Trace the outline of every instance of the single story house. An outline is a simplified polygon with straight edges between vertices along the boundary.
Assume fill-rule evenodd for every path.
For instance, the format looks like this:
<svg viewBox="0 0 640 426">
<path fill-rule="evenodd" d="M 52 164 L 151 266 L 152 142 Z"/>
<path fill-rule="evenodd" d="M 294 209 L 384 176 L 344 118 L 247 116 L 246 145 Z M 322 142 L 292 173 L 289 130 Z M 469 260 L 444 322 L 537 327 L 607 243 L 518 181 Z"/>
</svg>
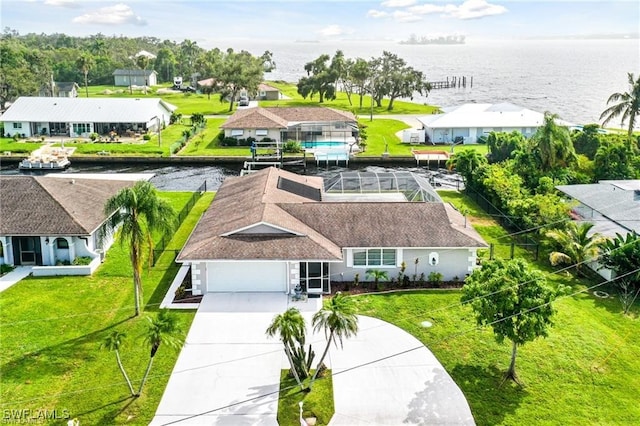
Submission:
<svg viewBox="0 0 640 426">
<path fill-rule="evenodd" d="M 132 186 L 134 182 L 130 180 L 96 179 L 74 177 L 70 175 L 59 175 L 55 177 L 22 175 L 11 176 L 4 175 L 0 177 L 1 218 L 0 223 L 0 263 L 12 265 L 34 265 L 34 275 L 71 275 L 90 274 L 100 264 L 103 255 L 114 240 L 105 233 L 105 224 L 108 218 L 103 212 L 106 201 L 123 188 Z M 90 265 L 82 267 L 70 266 L 77 257 L 88 257 L 92 259 Z"/>
<path fill-rule="evenodd" d="M 19 97 L 0 118 L 4 125 L 5 136 L 10 137 L 16 134 L 26 137 L 39 136 L 54 136 L 87 137 L 92 133 L 107 134 L 113 131 L 120 133 L 130 130 L 135 132 L 156 131 L 161 128 L 163 123 L 169 123 L 171 113 L 178 108 L 159 98 L 83 98 Z"/>
<path fill-rule="evenodd" d="M 177 258 L 177 262 L 190 266 L 193 293 L 220 292 L 291 292 L 297 285 L 310 294 L 328 293 L 331 289 L 331 282 L 352 281 L 357 274 L 365 282 L 367 269 L 386 270 L 390 278 L 397 277 L 402 265 L 406 265 L 406 273 L 428 276 L 432 272 L 442 273 L 444 280 L 462 279 L 476 267 L 477 250 L 488 246 L 471 227 L 467 227 L 461 214 L 443 202 L 425 179 L 409 172 L 380 174 L 352 172 L 324 182 L 321 177 L 304 176 L 271 167 L 245 176 L 227 178 L 218 191 L 214 200 L 202 217 Z"/>
<path fill-rule="evenodd" d="M 346 142 L 354 141 L 358 133 L 357 119 L 352 113 L 324 107 L 257 107 L 237 111 L 222 124 L 221 128 L 225 133 L 225 137 L 233 137 L 241 139 L 252 137 L 257 139 L 268 138 L 277 141 L 293 140 L 303 142 L 325 141 Z"/>
<path fill-rule="evenodd" d="M 145 50 L 142 50 L 138 52 L 133 56 L 136 58 L 143 56 L 149 58 L 147 59 L 152 60 L 156 59 L 157 56 L 154 54 Z"/>
<path fill-rule="evenodd" d="M 616 234 L 625 235 L 632 232 L 640 233 L 640 180 L 604 180 L 594 184 L 560 185 L 555 187 L 561 192 L 573 203 L 572 212 L 576 220 L 583 222 L 589 222 L 594 224 L 591 233 L 598 233 L 606 237 L 615 238 Z M 599 265 L 593 263 L 592 267 L 604 277 L 610 280 L 612 271 L 599 269 Z"/>
<path fill-rule="evenodd" d="M 274 87 L 264 83 L 260 83 L 258 87 L 258 92 L 254 99 L 261 100 L 278 100 L 281 98 L 280 94 L 280 90 Z"/>
<path fill-rule="evenodd" d="M 491 104 L 477 103 L 470 103 L 458 106 L 442 108 L 443 113 L 419 117 L 418 119 L 423 125 L 427 141 L 436 144 L 448 144 L 462 142 L 467 145 L 477 143 L 478 138 L 487 135 L 493 131 L 498 132 L 508 132 L 517 131 L 530 138 L 544 122 L 544 114 L 519 106 L 508 103 Z M 572 126 L 572 124 L 558 119 L 558 124 L 565 126 Z"/>
<path fill-rule="evenodd" d="M 157 72 L 154 70 L 126 69 L 118 69 L 113 72 L 115 86 L 157 86 Z"/>
<path fill-rule="evenodd" d="M 39 94 L 40 96 L 49 97 L 64 97 L 73 98 L 78 97 L 79 85 L 74 82 L 51 82 L 51 84 L 48 84 L 42 87 Z"/>
</svg>

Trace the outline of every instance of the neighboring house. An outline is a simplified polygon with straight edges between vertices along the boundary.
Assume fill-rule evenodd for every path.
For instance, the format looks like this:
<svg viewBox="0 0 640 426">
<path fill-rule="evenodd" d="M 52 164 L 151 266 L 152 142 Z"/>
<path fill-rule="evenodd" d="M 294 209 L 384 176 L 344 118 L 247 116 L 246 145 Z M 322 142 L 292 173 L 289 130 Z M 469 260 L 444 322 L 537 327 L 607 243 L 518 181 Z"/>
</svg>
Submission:
<svg viewBox="0 0 640 426">
<path fill-rule="evenodd" d="M 4 122 L 5 136 L 10 137 L 17 134 L 29 137 L 41 135 L 50 136 L 88 137 L 92 133 L 107 135 L 112 131 L 122 134 L 127 131 L 137 132 L 156 131 L 165 123 L 169 123 L 171 113 L 178 108 L 158 98 L 82 98 L 19 97 L 0 118 Z"/>
<path fill-rule="evenodd" d="M 365 281 L 367 269 L 387 270 L 390 278 L 396 278 L 404 261 L 407 275 L 441 273 L 445 280 L 462 279 L 476 267 L 477 249 L 488 246 L 473 229 L 465 226 L 463 217 L 448 204 L 444 204 L 426 180 L 411 173 L 362 173 L 342 174 L 324 184 L 322 178 L 299 175 L 274 168 L 268 168 L 247 176 L 227 178 L 218 191 L 214 200 L 202 217 L 177 258 L 177 262 L 191 266 L 191 281 L 194 294 L 214 292 L 291 292 L 298 284 L 309 293 L 329 293 L 333 282 L 352 281 L 357 273 L 361 281 Z"/>
<path fill-rule="evenodd" d="M 443 113 L 420 117 L 418 119 L 422 124 L 429 142 L 437 144 L 441 143 L 446 144 L 456 143 L 475 144 L 480 136 L 486 136 L 493 131 L 498 132 L 507 132 L 518 131 L 529 139 L 544 122 L 544 114 L 508 103 L 492 104 L 481 104 L 471 103 L 453 107 L 442 108 Z M 572 124 L 558 119 L 557 123 L 564 126 L 572 126 Z"/>
<path fill-rule="evenodd" d="M 136 58 L 137 58 L 141 56 L 145 56 L 146 57 L 150 60 L 152 60 L 156 59 L 156 55 L 145 50 L 142 50 L 140 51 L 133 56 Z"/>
<path fill-rule="evenodd" d="M 45 97 L 64 97 L 73 98 L 78 97 L 79 85 L 74 82 L 53 82 L 41 88 L 39 95 Z"/>
<path fill-rule="evenodd" d="M 265 83 L 261 83 L 258 87 L 258 92 L 254 99 L 261 100 L 278 100 L 281 98 L 280 94 L 280 90 Z"/>
<path fill-rule="evenodd" d="M 157 72 L 153 70 L 127 69 L 118 69 L 113 72 L 115 86 L 153 86 L 157 85 Z"/>
<path fill-rule="evenodd" d="M 599 233 L 606 237 L 615 238 L 617 234 L 625 235 L 634 231 L 640 235 L 640 180 L 604 180 L 594 184 L 561 185 L 556 188 L 570 198 L 573 203 L 572 210 L 575 219 L 581 222 L 589 222 L 594 224 L 591 233 Z M 600 270 L 598 265 L 593 263 L 592 267 L 607 279 L 611 279 L 611 270 Z"/>
<path fill-rule="evenodd" d="M 12 176 L 0 176 L 1 219 L 0 224 L 0 263 L 12 265 L 32 265 L 39 268 L 34 268 L 34 275 L 78 275 L 90 274 L 101 263 L 101 258 L 114 240 L 104 232 L 105 223 L 108 218 L 103 212 L 106 201 L 120 190 L 133 185 L 133 181 L 78 178 L 68 174 L 55 177 L 18 175 Z M 88 257 L 92 259 L 91 264 L 83 267 L 69 266 L 77 257 Z M 57 268 L 46 268 L 57 265 Z"/>
<path fill-rule="evenodd" d="M 225 137 L 235 137 L 241 139 L 253 137 L 258 140 L 267 137 L 276 141 L 282 141 L 293 140 L 302 142 L 319 141 L 328 141 L 349 142 L 354 140 L 358 133 L 357 119 L 352 113 L 324 107 L 257 107 L 236 111 L 221 127 L 225 133 Z"/>
</svg>

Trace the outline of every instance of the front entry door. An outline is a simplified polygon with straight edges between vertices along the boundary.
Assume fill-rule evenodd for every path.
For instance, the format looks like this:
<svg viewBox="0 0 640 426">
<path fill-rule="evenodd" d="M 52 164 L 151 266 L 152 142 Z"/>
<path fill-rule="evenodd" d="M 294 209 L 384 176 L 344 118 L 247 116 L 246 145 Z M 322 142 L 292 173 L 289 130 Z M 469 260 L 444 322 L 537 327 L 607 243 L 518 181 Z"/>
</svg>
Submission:
<svg viewBox="0 0 640 426">
<path fill-rule="evenodd" d="M 13 239 L 15 260 L 17 260 L 16 264 L 21 265 L 34 265 L 42 263 L 41 254 L 40 239 L 37 237 L 14 237 Z"/>
<path fill-rule="evenodd" d="M 313 294 L 313 293 L 320 294 L 318 293 L 328 292 L 329 274 L 329 263 L 313 262 L 300 262 L 300 279 L 301 283 L 308 293 Z"/>
</svg>

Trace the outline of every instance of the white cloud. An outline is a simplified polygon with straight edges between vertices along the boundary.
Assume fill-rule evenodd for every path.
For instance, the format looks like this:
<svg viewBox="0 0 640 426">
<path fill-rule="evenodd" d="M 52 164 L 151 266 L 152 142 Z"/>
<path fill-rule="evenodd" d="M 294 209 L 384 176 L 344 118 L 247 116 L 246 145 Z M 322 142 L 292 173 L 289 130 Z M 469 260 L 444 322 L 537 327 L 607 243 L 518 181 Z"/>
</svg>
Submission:
<svg viewBox="0 0 640 426">
<path fill-rule="evenodd" d="M 143 26 L 147 24 L 145 20 L 135 14 L 131 7 L 122 3 L 120 3 L 113 6 L 105 7 L 96 10 L 73 18 L 72 22 L 80 24 L 116 25 L 124 25 L 129 24 Z"/>
<path fill-rule="evenodd" d="M 384 18 L 389 16 L 388 12 L 377 10 L 372 9 L 367 12 L 367 16 L 375 19 L 380 18 Z"/>
<path fill-rule="evenodd" d="M 446 5 L 424 4 L 413 6 L 407 9 L 415 14 L 423 15 L 446 12 L 447 8 L 456 8 L 452 5 Z"/>
<path fill-rule="evenodd" d="M 384 7 L 394 8 L 411 6 L 415 4 L 417 0 L 385 0 L 380 4 Z"/>
<path fill-rule="evenodd" d="M 45 5 L 57 7 L 74 8 L 79 8 L 83 6 L 77 1 L 75 0 L 45 0 L 44 3 Z"/>
<path fill-rule="evenodd" d="M 335 24 L 333 24 L 316 31 L 319 35 L 326 37 L 332 37 L 341 35 L 352 34 L 354 31 L 351 29 L 342 27 Z"/>
<path fill-rule="evenodd" d="M 489 3 L 485 0 L 468 0 L 447 14 L 452 17 L 464 20 L 482 18 L 482 17 L 498 15 L 506 13 L 507 9 L 503 6 Z"/>
<path fill-rule="evenodd" d="M 414 22 L 422 20 L 421 16 L 410 12 L 404 11 L 395 11 L 392 15 L 394 19 L 395 20 L 399 22 Z"/>
</svg>

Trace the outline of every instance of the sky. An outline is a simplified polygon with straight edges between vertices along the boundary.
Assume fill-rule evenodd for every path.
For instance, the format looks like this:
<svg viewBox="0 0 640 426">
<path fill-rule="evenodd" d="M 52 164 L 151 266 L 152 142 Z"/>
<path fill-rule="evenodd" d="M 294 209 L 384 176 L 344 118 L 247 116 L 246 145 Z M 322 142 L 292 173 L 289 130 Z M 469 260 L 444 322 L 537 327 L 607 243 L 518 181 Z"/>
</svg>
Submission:
<svg viewBox="0 0 640 426">
<path fill-rule="evenodd" d="M 105 35 L 150 36 L 179 42 L 185 39 L 196 41 L 200 47 L 213 48 L 223 41 L 258 40 L 265 41 L 328 40 L 403 40 L 412 35 L 434 37 L 445 35 L 465 35 L 469 40 L 580 36 L 595 34 L 638 34 L 640 26 L 640 3 L 631 0 L 605 1 L 441 0 L 385 0 L 381 1 L 343 0 L 283 0 L 279 1 L 215 0 L 126 0 L 115 2 L 84 0 L 1 0 L 0 21 L 3 28 L 8 27 L 21 33 L 63 33 L 75 36 L 85 36 L 100 33 Z"/>
</svg>

